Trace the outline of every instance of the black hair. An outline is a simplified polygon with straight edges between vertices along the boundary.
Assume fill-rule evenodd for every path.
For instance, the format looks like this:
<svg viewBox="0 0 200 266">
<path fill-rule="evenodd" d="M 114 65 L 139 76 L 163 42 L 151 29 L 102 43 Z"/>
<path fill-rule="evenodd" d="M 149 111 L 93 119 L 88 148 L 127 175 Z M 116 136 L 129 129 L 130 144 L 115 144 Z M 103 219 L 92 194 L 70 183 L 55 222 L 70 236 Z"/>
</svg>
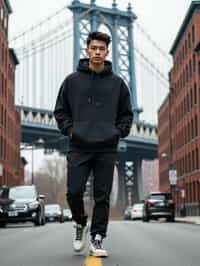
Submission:
<svg viewBox="0 0 200 266">
<path fill-rule="evenodd" d="M 89 34 L 87 38 L 87 48 L 92 40 L 97 40 L 105 42 L 107 46 L 108 47 L 111 41 L 111 37 L 108 34 L 100 32 L 93 32 L 89 33 Z"/>
</svg>

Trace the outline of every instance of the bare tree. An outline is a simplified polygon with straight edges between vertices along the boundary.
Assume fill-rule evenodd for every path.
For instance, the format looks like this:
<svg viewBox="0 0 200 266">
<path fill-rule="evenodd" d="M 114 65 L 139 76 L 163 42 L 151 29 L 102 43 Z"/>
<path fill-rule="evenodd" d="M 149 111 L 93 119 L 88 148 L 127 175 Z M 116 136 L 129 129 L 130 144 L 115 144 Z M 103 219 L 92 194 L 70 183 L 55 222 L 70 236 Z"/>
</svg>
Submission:
<svg viewBox="0 0 200 266">
<path fill-rule="evenodd" d="M 40 193 L 45 194 L 46 196 L 46 203 L 58 203 L 64 207 L 66 206 L 66 159 L 63 157 L 55 156 L 52 158 L 45 158 L 43 165 L 40 169 L 35 175 L 35 183 Z"/>
</svg>

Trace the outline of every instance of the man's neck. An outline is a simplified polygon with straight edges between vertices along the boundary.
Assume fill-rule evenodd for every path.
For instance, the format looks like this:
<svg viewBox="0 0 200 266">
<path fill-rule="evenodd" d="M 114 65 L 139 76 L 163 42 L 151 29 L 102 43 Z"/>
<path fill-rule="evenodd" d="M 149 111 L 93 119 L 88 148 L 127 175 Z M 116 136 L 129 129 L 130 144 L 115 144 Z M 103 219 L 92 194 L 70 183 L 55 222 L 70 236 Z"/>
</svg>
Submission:
<svg viewBox="0 0 200 266">
<path fill-rule="evenodd" d="M 102 64 L 92 64 L 89 60 L 89 68 L 95 72 L 98 73 L 102 72 L 104 69 L 104 63 Z"/>
</svg>

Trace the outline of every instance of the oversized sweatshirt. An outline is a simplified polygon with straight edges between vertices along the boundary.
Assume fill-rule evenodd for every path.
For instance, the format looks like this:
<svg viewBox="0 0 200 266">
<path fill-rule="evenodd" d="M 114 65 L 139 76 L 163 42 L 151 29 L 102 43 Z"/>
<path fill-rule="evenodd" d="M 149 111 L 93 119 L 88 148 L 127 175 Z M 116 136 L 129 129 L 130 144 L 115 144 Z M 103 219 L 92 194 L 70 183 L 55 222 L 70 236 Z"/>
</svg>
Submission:
<svg viewBox="0 0 200 266">
<path fill-rule="evenodd" d="M 97 152 L 101 152 L 106 151 L 110 152 L 115 151 L 120 137 L 121 138 L 128 136 L 132 123 L 133 115 L 130 100 L 129 90 L 123 80 L 112 72 L 112 65 L 110 61 L 105 61 L 104 71 L 97 73 L 89 69 L 89 63 L 88 59 L 81 59 L 78 66 L 77 71 L 66 77 L 59 91 L 54 112 L 58 127 L 63 135 L 70 136 L 69 143 L 69 148 L 72 150 L 79 150 L 88 152 L 92 151 Z"/>
</svg>

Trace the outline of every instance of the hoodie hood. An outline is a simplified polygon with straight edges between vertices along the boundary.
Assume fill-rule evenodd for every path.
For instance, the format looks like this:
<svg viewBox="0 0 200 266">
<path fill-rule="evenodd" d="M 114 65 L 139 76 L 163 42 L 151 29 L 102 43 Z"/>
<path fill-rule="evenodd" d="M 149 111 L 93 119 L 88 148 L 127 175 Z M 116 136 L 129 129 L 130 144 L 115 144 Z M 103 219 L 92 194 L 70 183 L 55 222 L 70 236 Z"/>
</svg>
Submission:
<svg viewBox="0 0 200 266">
<path fill-rule="evenodd" d="M 80 59 L 77 69 L 77 71 L 82 72 L 83 72 L 90 74 L 95 72 L 89 68 L 89 59 Z M 113 74 L 112 69 L 112 64 L 111 62 L 106 60 L 104 63 L 104 68 L 102 72 L 98 73 L 98 75 L 107 76 L 105 75 L 110 75 L 112 72 Z"/>
</svg>

